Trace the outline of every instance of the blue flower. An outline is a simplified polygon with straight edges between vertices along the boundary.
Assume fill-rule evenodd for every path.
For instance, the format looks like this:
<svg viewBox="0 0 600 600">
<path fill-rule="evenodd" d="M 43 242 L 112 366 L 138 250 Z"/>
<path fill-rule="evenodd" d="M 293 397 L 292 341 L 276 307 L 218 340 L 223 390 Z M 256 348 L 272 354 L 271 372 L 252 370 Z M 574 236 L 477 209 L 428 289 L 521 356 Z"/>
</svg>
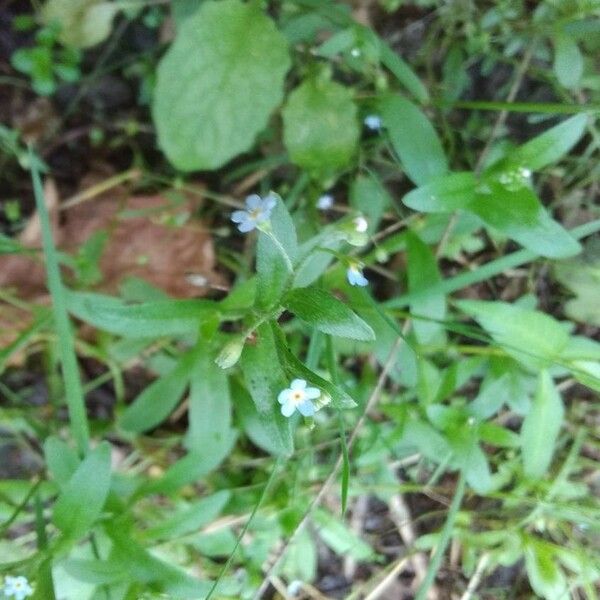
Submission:
<svg viewBox="0 0 600 600">
<path fill-rule="evenodd" d="M 364 124 L 369 130 L 374 131 L 379 131 L 382 127 L 382 120 L 380 116 L 372 114 L 367 116 L 364 120 Z"/>
<path fill-rule="evenodd" d="M 328 194 L 325 194 L 317 199 L 316 205 L 317 209 L 322 210 L 328 210 L 332 207 L 334 203 L 334 199 L 332 195 Z"/>
<path fill-rule="evenodd" d="M 246 206 L 246 210 L 238 210 L 233 212 L 231 216 L 231 220 L 238 225 L 238 231 L 245 233 L 253 230 L 261 224 L 269 220 L 273 209 L 276 205 L 277 201 L 274 194 L 270 194 L 263 198 L 256 194 L 247 197 L 245 202 Z"/>
<path fill-rule="evenodd" d="M 33 594 L 33 590 L 28 581 L 24 576 L 20 576 L 14 577 L 6 575 L 4 585 L 3 592 L 6 597 L 12 597 L 16 600 L 23 600 Z"/>
<path fill-rule="evenodd" d="M 361 265 L 357 263 L 351 263 L 347 270 L 347 279 L 350 285 L 363 287 L 368 285 L 368 281 L 363 274 L 361 269 Z"/>
<path fill-rule="evenodd" d="M 307 387 L 307 381 L 302 379 L 294 379 L 291 383 L 289 388 L 281 391 L 278 397 L 278 401 L 281 405 L 281 412 L 284 416 L 289 417 L 293 414 L 296 409 L 304 416 L 308 417 L 314 415 L 315 411 L 315 407 L 312 401 L 316 399 L 322 394 L 319 389 L 311 387 Z"/>
</svg>

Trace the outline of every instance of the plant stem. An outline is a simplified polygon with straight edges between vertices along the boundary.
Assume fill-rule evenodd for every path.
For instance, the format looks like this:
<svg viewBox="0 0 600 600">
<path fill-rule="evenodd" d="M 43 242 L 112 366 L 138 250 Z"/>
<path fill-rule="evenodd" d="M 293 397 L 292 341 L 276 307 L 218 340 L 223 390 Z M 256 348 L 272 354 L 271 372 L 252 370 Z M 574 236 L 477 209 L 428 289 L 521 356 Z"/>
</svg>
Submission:
<svg viewBox="0 0 600 600">
<path fill-rule="evenodd" d="M 453 499 L 448 512 L 447 518 L 441 533 L 439 542 L 424 579 L 416 595 L 415 600 L 425 600 L 428 592 L 441 566 L 444 554 L 450 541 L 455 521 L 464 496 L 466 483 L 464 474 L 461 470 L 457 484 Z"/>
</svg>

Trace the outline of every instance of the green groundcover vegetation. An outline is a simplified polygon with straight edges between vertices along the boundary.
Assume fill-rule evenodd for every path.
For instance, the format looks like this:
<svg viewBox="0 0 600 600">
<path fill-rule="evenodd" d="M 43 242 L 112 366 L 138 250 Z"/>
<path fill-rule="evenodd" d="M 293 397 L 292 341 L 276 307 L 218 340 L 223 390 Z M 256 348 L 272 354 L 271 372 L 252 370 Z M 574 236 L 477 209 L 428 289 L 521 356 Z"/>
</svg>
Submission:
<svg viewBox="0 0 600 600">
<path fill-rule="evenodd" d="M 0 2 L 3 27 L 0 225 L 0 271 L 25 259 L 32 267 L 0 288 L 0 597 L 19 600 L 103 600 L 243 598 L 592 599 L 600 597 L 600 428 L 600 129 L 600 3 L 596 0 L 390 0 L 345 2 L 330 0 L 49 0 L 42 2 Z M 59 232 L 70 205 L 91 206 L 116 188 L 130 197 L 159 195 L 177 214 L 163 218 L 153 209 L 129 209 L 128 216 L 162 228 L 145 243 L 169 257 L 170 284 L 131 275 L 109 289 L 102 261 L 110 252 L 111 227 L 68 241 Z M 201 255 L 209 244 L 214 278 L 181 272 L 185 254 Z M 18 285 L 31 284 L 35 268 L 43 272 L 44 294 L 26 295 Z M 10 111 L 42 110 L 35 133 Z M 83 173 L 100 161 L 104 166 L 92 187 L 83 184 Z M 118 254 L 139 251 L 133 229 Z M 184 280 L 198 292 L 176 293 L 173 281 Z M 136 263 L 152 270 L 152 259 L 140 252 Z M 177 213 L 194 195 L 202 202 Z M 10 310 L 27 315 L 15 325 Z M 199 237 L 182 237 L 193 226 Z"/>
</svg>

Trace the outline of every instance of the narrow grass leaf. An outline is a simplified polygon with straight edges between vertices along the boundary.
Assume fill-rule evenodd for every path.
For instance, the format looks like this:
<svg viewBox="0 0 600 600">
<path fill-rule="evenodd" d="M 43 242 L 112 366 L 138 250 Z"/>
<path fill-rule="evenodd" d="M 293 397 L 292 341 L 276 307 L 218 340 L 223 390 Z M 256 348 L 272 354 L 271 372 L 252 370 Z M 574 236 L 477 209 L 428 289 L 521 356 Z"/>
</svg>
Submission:
<svg viewBox="0 0 600 600">
<path fill-rule="evenodd" d="M 46 264 L 47 283 L 53 302 L 53 312 L 57 336 L 60 341 L 57 346 L 62 367 L 71 431 L 81 454 L 87 452 L 89 444 L 89 431 L 83 393 L 75 351 L 74 339 L 67 311 L 66 293 L 62 283 L 56 249 L 53 241 L 48 212 L 45 202 L 41 180 L 31 148 L 29 154 L 36 206 L 39 216 L 42 233 L 42 240 Z"/>
</svg>

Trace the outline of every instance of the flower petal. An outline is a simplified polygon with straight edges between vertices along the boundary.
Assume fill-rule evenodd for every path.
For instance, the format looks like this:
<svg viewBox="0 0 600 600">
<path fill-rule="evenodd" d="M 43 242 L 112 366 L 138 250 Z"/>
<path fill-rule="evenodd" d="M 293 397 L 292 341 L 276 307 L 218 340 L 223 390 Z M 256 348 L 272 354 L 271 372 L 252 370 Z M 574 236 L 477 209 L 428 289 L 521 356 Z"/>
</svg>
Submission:
<svg viewBox="0 0 600 600">
<path fill-rule="evenodd" d="M 253 194 L 246 197 L 245 203 L 249 210 L 254 210 L 261 206 L 263 201 L 262 201 L 261 197 L 257 194 Z"/>
<path fill-rule="evenodd" d="M 231 220 L 236 223 L 239 223 L 244 221 L 248 218 L 248 214 L 246 211 L 242 210 L 235 210 L 231 215 Z"/>
<path fill-rule="evenodd" d="M 290 390 L 303 390 L 306 388 L 307 384 L 306 380 L 302 379 L 295 379 L 291 382 L 290 386 Z"/>
<path fill-rule="evenodd" d="M 262 206 L 266 211 L 270 212 L 275 207 L 277 203 L 277 199 L 275 195 L 271 193 L 264 198 L 262 202 Z"/>
<path fill-rule="evenodd" d="M 298 409 L 301 414 L 306 417 L 311 416 L 315 414 L 315 408 L 313 404 L 310 400 L 305 400 L 297 406 Z"/>
<path fill-rule="evenodd" d="M 283 389 L 279 394 L 277 399 L 279 403 L 283 404 L 290 401 L 290 396 L 291 390 L 289 389 Z"/>
<path fill-rule="evenodd" d="M 253 230 L 256 228 L 256 224 L 254 220 L 249 218 L 248 217 L 245 221 L 241 222 L 238 226 L 238 230 L 243 233 L 245 233 Z"/>
<path fill-rule="evenodd" d="M 321 396 L 321 390 L 317 388 L 312 387 L 308 387 L 304 390 L 305 394 L 305 397 L 310 400 L 318 398 Z"/>
<path fill-rule="evenodd" d="M 284 403 L 281 407 L 281 411 L 282 415 L 286 417 L 290 417 L 294 412 L 296 408 L 292 401 Z"/>
</svg>

